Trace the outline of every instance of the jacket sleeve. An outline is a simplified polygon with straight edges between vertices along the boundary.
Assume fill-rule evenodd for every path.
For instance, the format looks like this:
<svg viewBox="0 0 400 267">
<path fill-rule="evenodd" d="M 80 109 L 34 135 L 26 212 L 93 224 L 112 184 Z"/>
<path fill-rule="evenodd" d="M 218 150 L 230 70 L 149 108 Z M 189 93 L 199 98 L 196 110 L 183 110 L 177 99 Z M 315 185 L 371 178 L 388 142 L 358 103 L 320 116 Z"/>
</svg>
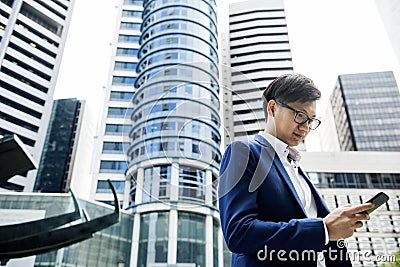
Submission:
<svg viewBox="0 0 400 267">
<path fill-rule="evenodd" d="M 221 163 L 219 187 L 218 190 L 220 215 L 223 234 L 228 247 L 233 253 L 255 254 L 259 251 L 267 246 L 269 250 L 294 250 L 298 251 L 309 250 L 321 251 L 324 249 L 325 237 L 323 221 L 319 218 L 293 219 L 287 222 L 276 222 L 261 220 L 259 214 L 259 205 L 257 201 L 257 196 L 260 190 L 248 190 L 258 163 L 256 153 L 250 149 L 248 144 L 243 142 L 235 142 L 228 146 L 225 152 Z M 270 211 L 273 212 L 284 212 L 282 211 Z"/>
</svg>

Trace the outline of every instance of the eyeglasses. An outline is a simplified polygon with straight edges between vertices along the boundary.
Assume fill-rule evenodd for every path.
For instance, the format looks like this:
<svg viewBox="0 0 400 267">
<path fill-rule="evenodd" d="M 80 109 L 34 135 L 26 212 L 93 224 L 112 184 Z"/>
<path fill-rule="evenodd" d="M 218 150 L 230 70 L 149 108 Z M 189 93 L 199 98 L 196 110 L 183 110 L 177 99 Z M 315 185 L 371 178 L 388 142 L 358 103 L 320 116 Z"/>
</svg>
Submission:
<svg viewBox="0 0 400 267">
<path fill-rule="evenodd" d="M 296 122 L 298 124 L 303 124 L 307 122 L 308 122 L 308 125 L 309 129 L 314 130 L 321 124 L 321 121 L 319 119 L 311 118 L 306 114 L 291 107 L 284 103 L 277 101 L 276 102 L 276 103 L 283 107 L 291 110 L 294 111 L 295 115 L 294 116 L 294 122 Z"/>
</svg>

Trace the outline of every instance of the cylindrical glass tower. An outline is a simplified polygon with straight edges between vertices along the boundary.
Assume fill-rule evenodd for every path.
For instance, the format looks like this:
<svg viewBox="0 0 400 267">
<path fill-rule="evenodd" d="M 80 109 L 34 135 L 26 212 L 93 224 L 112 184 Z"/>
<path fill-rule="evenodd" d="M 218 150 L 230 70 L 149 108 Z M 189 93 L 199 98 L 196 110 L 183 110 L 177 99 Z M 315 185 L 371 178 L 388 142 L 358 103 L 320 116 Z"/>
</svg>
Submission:
<svg viewBox="0 0 400 267">
<path fill-rule="evenodd" d="M 217 179 L 220 160 L 219 107 L 219 98 L 216 16 L 214 0 L 150 0 L 144 2 L 143 19 L 136 84 L 137 90 L 133 99 L 134 108 L 132 116 L 131 144 L 128 154 L 130 161 L 126 179 L 131 182 L 131 207 L 136 216 L 133 234 L 133 256 L 131 266 L 153 266 L 167 264 L 175 264 L 185 266 L 222 266 L 222 237 L 220 233 L 217 205 Z"/>
</svg>

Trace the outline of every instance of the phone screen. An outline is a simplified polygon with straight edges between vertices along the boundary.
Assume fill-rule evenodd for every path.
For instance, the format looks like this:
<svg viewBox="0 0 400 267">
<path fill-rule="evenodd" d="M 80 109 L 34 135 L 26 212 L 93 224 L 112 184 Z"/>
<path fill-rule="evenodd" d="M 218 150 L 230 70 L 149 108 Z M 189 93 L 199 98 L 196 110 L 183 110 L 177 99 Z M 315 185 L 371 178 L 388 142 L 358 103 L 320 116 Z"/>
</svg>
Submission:
<svg viewBox="0 0 400 267">
<path fill-rule="evenodd" d="M 381 206 L 383 204 L 388 201 L 389 198 L 390 197 L 383 192 L 380 192 L 366 202 L 369 203 L 374 203 L 375 205 L 373 208 L 366 210 L 360 213 L 365 213 L 370 214 L 375 210 Z"/>
</svg>

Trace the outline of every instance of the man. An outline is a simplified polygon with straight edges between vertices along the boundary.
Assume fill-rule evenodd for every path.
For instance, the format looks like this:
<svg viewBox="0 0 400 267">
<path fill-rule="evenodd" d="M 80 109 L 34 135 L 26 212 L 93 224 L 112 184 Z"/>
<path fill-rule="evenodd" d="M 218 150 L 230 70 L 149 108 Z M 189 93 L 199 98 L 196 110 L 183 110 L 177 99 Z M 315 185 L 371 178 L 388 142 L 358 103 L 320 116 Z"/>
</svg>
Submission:
<svg viewBox="0 0 400 267">
<path fill-rule="evenodd" d="M 316 102 L 320 97 L 320 92 L 309 78 L 298 74 L 286 74 L 275 79 L 266 89 L 263 94 L 263 107 L 266 119 L 266 129 L 249 142 L 234 142 L 228 146 L 221 163 L 219 193 L 219 205 L 222 228 L 228 248 L 233 252 L 232 259 L 232 267 L 283 266 L 325 266 L 330 267 L 337 266 L 344 267 L 351 266 L 342 239 L 352 236 L 356 228 L 362 227 L 362 220 L 369 220 L 369 215 L 359 213 L 373 207 L 372 203 L 341 207 L 330 212 L 319 194 L 307 175 L 298 164 L 300 154 L 294 147 L 304 140 L 308 133 L 318 127 L 321 122 L 316 117 Z"/>
</svg>

